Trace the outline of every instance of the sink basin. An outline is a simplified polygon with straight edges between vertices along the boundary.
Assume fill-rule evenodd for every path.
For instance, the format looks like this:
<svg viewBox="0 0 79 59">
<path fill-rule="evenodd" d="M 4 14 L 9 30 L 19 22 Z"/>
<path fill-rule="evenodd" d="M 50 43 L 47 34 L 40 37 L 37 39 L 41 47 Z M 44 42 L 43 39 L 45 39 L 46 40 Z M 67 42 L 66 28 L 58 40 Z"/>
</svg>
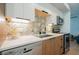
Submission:
<svg viewBox="0 0 79 59">
<path fill-rule="evenodd" d="M 37 36 L 41 38 L 52 36 L 54 35 L 44 34 L 42 35 Z"/>
</svg>

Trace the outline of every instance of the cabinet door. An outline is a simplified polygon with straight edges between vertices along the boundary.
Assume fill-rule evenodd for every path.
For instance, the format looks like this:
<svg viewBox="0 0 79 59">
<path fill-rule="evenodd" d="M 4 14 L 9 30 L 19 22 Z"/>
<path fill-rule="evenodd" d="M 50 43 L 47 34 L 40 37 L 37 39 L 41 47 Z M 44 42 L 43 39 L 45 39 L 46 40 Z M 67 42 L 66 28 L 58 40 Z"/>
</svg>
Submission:
<svg viewBox="0 0 79 59">
<path fill-rule="evenodd" d="M 12 3 L 7 3 L 5 9 L 5 15 L 8 16 L 14 17 L 14 12 L 15 14 L 14 9 L 14 4 Z"/>
<path fill-rule="evenodd" d="M 12 4 L 7 3 L 6 6 L 6 16 L 16 17 L 20 18 L 29 19 L 33 20 L 34 18 L 34 9 L 32 4 L 30 3 L 10 3 Z"/>
<path fill-rule="evenodd" d="M 46 40 L 44 41 L 43 42 L 43 55 L 51 55 L 51 40 Z"/>
<path fill-rule="evenodd" d="M 46 55 L 46 41 L 42 41 L 42 54 L 45 55 Z"/>
<path fill-rule="evenodd" d="M 64 51 L 63 50 L 64 46 L 63 48 L 63 36 L 61 36 L 61 45 L 60 54 L 63 54 Z"/>
<path fill-rule="evenodd" d="M 42 43 L 43 50 L 41 51 L 43 51 L 43 55 L 53 55 L 54 53 L 54 39 L 51 39 L 43 41 L 43 45 Z"/>
<path fill-rule="evenodd" d="M 36 43 L 35 43 L 31 53 L 33 54 L 31 55 L 42 55 L 42 42 L 38 42 Z"/>
<path fill-rule="evenodd" d="M 42 47 L 43 55 L 59 55 L 63 53 L 63 40 L 62 36 L 60 36 L 58 37 L 46 40 L 42 42 Z"/>
<path fill-rule="evenodd" d="M 51 53 L 53 55 L 55 55 L 55 38 L 52 38 L 51 41 L 52 45 L 51 50 L 52 48 Z"/>
<path fill-rule="evenodd" d="M 55 40 L 55 54 L 60 55 L 58 54 L 62 54 L 63 51 L 60 49 L 64 49 L 62 47 L 63 43 L 62 45 L 63 41 L 62 43 L 62 36 L 58 36 L 60 37 L 56 37 Z"/>
<path fill-rule="evenodd" d="M 33 20 L 34 18 L 34 11 L 32 3 L 24 3 L 24 8 L 23 15 L 25 19 L 28 19 Z"/>
<path fill-rule="evenodd" d="M 6 11 L 6 16 L 16 17 L 23 18 L 23 14 L 24 8 L 23 7 L 23 3 L 9 3 L 11 4 L 7 3 L 6 5 L 6 9 L 5 13 Z"/>
<path fill-rule="evenodd" d="M 23 3 L 14 3 L 14 17 L 24 18 L 23 17 L 23 12 L 24 10 Z"/>
<path fill-rule="evenodd" d="M 51 55 L 51 50 L 52 52 L 51 48 L 52 44 L 51 45 L 51 40 L 46 40 L 46 55 Z"/>
</svg>

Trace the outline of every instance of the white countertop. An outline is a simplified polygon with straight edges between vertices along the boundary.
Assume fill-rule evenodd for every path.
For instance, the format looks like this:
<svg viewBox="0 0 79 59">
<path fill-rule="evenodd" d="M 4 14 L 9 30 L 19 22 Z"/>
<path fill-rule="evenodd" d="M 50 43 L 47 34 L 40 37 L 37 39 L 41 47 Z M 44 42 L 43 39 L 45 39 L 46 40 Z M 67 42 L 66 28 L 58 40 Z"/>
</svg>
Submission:
<svg viewBox="0 0 79 59">
<path fill-rule="evenodd" d="M 31 35 L 23 36 L 21 36 L 15 39 L 8 39 L 4 41 L 4 42 L 0 47 L 0 51 L 2 51 L 7 49 L 14 48 L 19 46 L 26 45 L 28 44 L 37 42 L 45 40 L 59 36 L 64 35 L 62 34 L 57 34 L 53 33 L 55 34 L 48 33 L 52 35 L 54 36 L 52 36 L 41 38 Z"/>
</svg>

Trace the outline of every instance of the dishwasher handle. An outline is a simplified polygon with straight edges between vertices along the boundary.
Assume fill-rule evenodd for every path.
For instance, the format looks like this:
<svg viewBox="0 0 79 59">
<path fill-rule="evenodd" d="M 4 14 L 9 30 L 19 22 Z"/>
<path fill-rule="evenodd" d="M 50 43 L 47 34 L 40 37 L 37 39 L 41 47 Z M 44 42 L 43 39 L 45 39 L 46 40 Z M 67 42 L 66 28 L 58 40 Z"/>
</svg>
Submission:
<svg viewBox="0 0 79 59">
<path fill-rule="evenodd" d="M 26 53 L 32 51 L 32 49 L 28 49 L 30 50 L 24 50 L 23 54 L 24 53 Z"/>
</svg>

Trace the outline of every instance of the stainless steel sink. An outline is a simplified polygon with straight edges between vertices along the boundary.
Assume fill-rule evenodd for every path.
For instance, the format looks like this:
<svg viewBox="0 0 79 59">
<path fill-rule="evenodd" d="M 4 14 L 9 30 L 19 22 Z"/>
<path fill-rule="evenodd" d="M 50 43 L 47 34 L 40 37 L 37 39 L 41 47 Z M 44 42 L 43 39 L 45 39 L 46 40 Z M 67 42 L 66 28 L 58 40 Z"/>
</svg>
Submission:
<svg viewBox="0 0 79 59">
<path fill-rule="evenodd" d="M 54 35 L 44 34 L 42 35 L 37 36 L 41 38 L 52 36 Z"/>
</svg>

